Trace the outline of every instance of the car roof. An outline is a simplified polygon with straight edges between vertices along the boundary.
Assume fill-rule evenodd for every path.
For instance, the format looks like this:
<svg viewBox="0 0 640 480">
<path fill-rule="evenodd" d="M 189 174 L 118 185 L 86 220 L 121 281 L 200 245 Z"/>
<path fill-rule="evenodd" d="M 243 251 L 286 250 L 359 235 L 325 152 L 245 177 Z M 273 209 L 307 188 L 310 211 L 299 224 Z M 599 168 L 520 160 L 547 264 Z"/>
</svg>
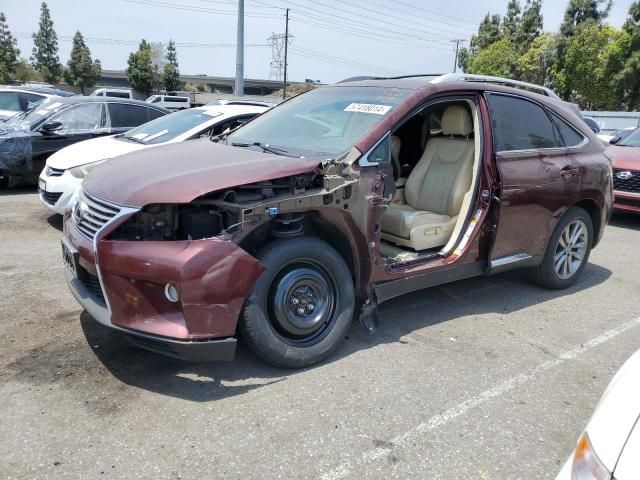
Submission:
<svg viewBox="0 0 640 480">
<path fill-rule="evenodd" d="M 103 103 L 117 103 L 135 105 L 153 108 L 166 113 L 171 113 L 171 111 L 162 107 L 156 106 L 143 101 L 118 97 L 100 96 L 76 96 L 57 99 L 57 101 L 63 104 L 96 103 L 94 102 Z"/>
<path fill-rule="evenodd" d="M 38 93 L 48 95 L 52 95 L 62 97 L 68 97 L 75 96 L 74 93 L 59 89 L 50 87 L 41 86 L 0 86 L 0 91 L 14 91 L 32 93 Z"/>
<path fill-rule="evenodd" d="M 256 105 L 211 105 L 209 104 L 195 109 L 211 113 L 217 112 L 221 113 L 225 116 L 229 116 L 246 114 L 257 113 L 261 113 L 269 109 L 271 107 Z"/>
</svg>

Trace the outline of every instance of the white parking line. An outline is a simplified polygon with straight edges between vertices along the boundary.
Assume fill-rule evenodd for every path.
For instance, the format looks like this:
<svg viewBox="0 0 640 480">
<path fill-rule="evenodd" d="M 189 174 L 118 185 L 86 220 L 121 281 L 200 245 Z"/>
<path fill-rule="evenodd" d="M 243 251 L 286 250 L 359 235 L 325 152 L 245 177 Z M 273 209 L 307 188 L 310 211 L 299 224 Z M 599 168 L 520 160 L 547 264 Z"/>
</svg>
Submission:
<svg viewBox="0 0 640 480">
<path fill-rule="evenodd" d="M 528 373 L 518 375 L 451 408 L 440 414 L 434 416 L 404 433 L 389 441 L 394 447 L 378 447 L 366 452 L 353 461 L 348 461 L 321 476 L 322 480 L 335 480 L 347 477 L 353 468 L 375 461 L 386 456 L 394 449 L 412 445 L 415 439 L 463 415 L 472 409 L 490 400 L 510 391 L 532 379 L 537 375 L 564 363 L 620 335 L 633 327 L 640 325 L 640 317 L 623 324 L 581 345 L 563 353 L 557 357 L 541 364 Z"/>
</svg>

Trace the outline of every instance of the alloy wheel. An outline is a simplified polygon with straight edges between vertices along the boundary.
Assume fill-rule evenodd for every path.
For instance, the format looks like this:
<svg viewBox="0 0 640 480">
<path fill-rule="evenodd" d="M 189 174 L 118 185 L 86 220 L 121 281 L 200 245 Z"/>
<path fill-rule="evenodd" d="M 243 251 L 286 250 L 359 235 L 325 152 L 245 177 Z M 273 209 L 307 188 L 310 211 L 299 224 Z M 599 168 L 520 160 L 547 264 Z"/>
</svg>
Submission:
<svg viewBox="0 0 640 480">
<path fill-rule="evenodd" d="M 588 241 L 588 228 L 582 220 L 575 220 L 567 225 L 560 235 L 554 256 L 554 267 L 558 278 L 565 280 L 570 278 L 580 269 L 587 251 Z"/>
</svg>

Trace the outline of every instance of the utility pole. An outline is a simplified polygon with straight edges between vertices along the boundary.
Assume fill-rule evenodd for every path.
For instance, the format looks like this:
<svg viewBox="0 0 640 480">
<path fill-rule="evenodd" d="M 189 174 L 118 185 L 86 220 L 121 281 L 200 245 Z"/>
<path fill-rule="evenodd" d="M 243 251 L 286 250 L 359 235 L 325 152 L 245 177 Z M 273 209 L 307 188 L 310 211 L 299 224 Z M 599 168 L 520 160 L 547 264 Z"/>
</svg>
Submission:
<svg viewBox="0 0 640 480">
<path fill-rule="evenodd" d="M 459 48 L 460 43 L 464 42 L 466 40 L 462 39 L 453 39 L 455 40 L 451 40 L 451 42 L 456 44 L 454 64 L 453 73 L 455 73 L 457 69 L 457 63 Z"/>
<path fill-rule="evenodd" d="M 237 96 L 244 96 L 244 0 L 238 0 L 237 36 L 236 53 L 236 72 L 234 94 Z"/>
<path fill-rule="evenodd" d="M 289 8 L 287 8 L 286 11 L 285 35 L 284 54 L 284 65 L 283 88 L 283 99 L 286 99 L 287 75 L 288 50 L 289 32 Z"/>
</svg>

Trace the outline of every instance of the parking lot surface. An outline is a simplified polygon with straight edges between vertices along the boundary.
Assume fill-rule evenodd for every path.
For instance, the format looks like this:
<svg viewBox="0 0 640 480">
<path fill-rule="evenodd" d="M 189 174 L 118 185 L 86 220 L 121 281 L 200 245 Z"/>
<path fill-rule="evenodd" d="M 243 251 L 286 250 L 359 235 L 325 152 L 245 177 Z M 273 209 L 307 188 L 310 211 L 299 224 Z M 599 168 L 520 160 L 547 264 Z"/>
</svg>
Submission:
<svg viewBox="0 0 640 480">
<path fill-rule="evenodd" d="M 59 242 L 61 221 L 42 208 L 32 188 L 0 192 L 0 337 L 0 471 L 6 479 L 121 478 L 126 479 L 279 478 L 350 478 L 511 479 L 554 478 L 614 373 L 640 345 L 639 261 L 640 217 L 615 216 L 581 278 L 569 291 L 542 290 L 518 272 L 460 282 L 408 295 L 380 307 L 381 325 L 371 337 L 355 322 L 337 355 L 319 366 L 297 372 L 266 367 L 242 346 L 234 363 L 206 365 L 181 362 L 136 349 L 117 334 L 97 325 L 74 301 L 64 281 Z"/>
</svg>

